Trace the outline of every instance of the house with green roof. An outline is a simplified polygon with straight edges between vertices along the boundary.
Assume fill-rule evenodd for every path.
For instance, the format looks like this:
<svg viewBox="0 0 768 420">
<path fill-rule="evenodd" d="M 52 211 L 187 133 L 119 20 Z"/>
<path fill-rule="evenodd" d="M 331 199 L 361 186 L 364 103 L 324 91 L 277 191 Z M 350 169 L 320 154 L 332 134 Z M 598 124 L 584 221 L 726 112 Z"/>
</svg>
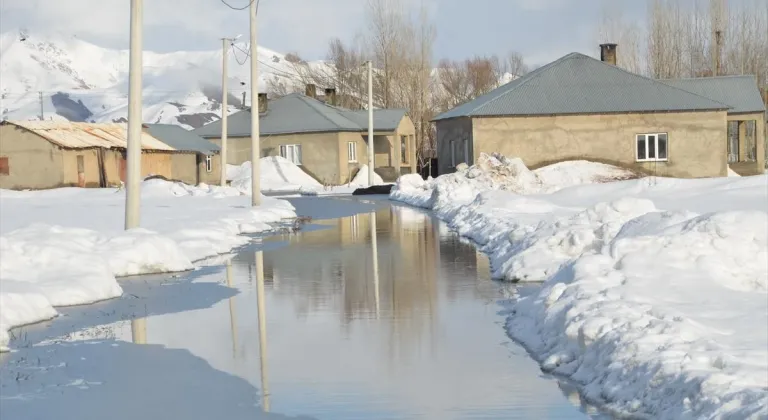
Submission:
<svg viewBox="0 0 768 420">
<path fill-rule="evenodd" d="M 290 160 L 321 182 L 332 184 L 342 184 L 351 180 L 362 165 L 368 165 L 367 145 L 368 141 L 368 114 L 366 110 L 349 110 L 333 105 L 333 89 L 327 89 L 325 102 L 316 99 L 313 87 L 307 90 L 309 95 L 295 93 L 283 97 L 267 100 L 265 93 L 259 96 L 260 156 L 265 157 L 278 155 Z M 416 172 L 415 139 L 415 128 L 405 109 L 375 109 L 374 114 L 374 170 L 386 180 L 395 180 L 400 174 Z M 238 165 L 251 159 L 251 109 L 246 109 L 230 115 L 227 126 L 227 163 Z M 220 120 L 194 130 L 194 134 L 220 146 L 222 125 Z"/>
<path fill-rule="evenodd" d="M 726 176 L 730 159 L 742 174 L 762 173 L 765 160 L 765 107 L 760 100 L 756 81 L 746 78 L 710 78 L 704 81 L 661 81 L 630 73 L 615 65 L 615 44 L 602 44 L 601 60 L 577 53 L 571 53 L 526 75 L 435 117 L 439 174 L 452 172 L 459 163 L 473 163 L 480 154 L 497 152 L 522 159 L 529 168 L 535 168 L 567 160 L 594 160 L 660 176 L 691 178 Z M 736 140 L 729 146 L 729 124 L 736 127 Z"/>
</svg>

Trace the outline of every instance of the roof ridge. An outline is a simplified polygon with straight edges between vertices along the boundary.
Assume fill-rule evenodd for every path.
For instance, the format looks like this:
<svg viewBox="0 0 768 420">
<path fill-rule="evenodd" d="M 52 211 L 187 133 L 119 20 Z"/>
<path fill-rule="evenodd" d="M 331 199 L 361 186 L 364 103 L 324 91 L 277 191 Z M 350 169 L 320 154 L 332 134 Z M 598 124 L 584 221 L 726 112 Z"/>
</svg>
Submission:
<svg viewBox="0 0 768 420">
<path fill-rule="evenodd" d="M 543 74 L 554 65 L 561 62 L 579 55 L 583 55 L 583 54 L 572 52 L 529 73 L 520 78 L 512 80 L 506 84 L 499 87 L 500 88 L 513 82 L 518 81 L 518 83 L 514 86 L 495 97 L 470 110 L 467 114 L 471 114 L 475 112 L 497 100 L 529 82 L 531 80 L 535 79 Z"/>
<path fill-rule="evenodd" d="M 654 80 L 661 81 L 672 81 L 679 80 L 677 81 L 684 80 L 704 80 L 715 79 L 738 78 L 749 78 L 755 80 L 758 78 L 754 75 L 750 74 L 745 74 L 741 75 L 722 75 L 714 76 L 692 77 L 673 78 L 659 79 Z"/>
<path fill-rule="evenodd" d="M 337 111 L 333 108 L 323 103 L 316 99 L 303 95 L 296 93 L 297 97 L 314 111 L 319 114 L 333 125 L 340 129 L 344 128 L 336 122 L 331 119 L 328 115 L 324 114 L 317 106 L 324 106 L 327 108 L 332 109 L 338 113 L 340 117 L 344 119 L 348 122 L 353 126 L 359 128 L 360 130 L 364 129 L 356 123 L 345 116 L 340 112 Z"/>
</svg>

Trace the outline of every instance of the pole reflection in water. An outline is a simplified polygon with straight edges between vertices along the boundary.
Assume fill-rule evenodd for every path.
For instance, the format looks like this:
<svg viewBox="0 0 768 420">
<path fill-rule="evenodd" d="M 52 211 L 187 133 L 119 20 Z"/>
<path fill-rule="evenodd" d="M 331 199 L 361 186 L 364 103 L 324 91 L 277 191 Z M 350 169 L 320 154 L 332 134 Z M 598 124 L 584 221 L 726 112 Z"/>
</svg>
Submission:
<svg viewBox="0 0 768 420">
<path fill-rule="evenodd" d="M 145 316 L 140 318 L 134 318 L 131 320 L 131 324 L 132 342 L 135 344 L 147 344 L 146 337 L 146 320 Z"/>
<path fill-rule="evenodd" d="M 268 389 L 267 352 L 266 325 L 265 290 L 264 289 L 264 270 L 263 251 L 258 251 L 255 255 L 257 286 L 258 317 L 259 333 L 259 345 L 260 363 L 261 383 L 263 406 L 263 410 L 266 412 L 270 411 L 270 395 Z"/>
<path fill-rule="evenodd" d="M 380 306 L 379 283 L 378 261 L 377 230 L 376 214 L 375 211 L 370 213 L 370 220 L 372 259 L 373 276 L 374 286 L 375 311 L 377 320 L 380 316 Z"/>
<path fill-rule="evenodd" d="M 233 358 L 237 360 L 237 335 L 236 316 L 235 303 L 234 296 L 229 298 L 230 326 L 232 342 L 232 346 Z M 232 263 L 230 259 L 226 263 L 226 283 L 228 287 L 232 287 Z"/>
</svg>

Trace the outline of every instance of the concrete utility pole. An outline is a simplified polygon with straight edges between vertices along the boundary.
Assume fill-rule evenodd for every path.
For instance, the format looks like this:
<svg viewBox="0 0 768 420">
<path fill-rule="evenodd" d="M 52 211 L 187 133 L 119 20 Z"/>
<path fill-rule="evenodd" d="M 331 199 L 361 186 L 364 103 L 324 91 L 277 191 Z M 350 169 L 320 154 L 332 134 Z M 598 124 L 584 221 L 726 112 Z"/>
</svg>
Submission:
<svg viewBox="0 0 768 420">
<path fill-rule="evenodd" d="M 373 69 L 372 62 L 370 59 L 367 64 L 368 64 L 368 164 L 368 176 L 369 180 L 368 185 L 371 186 L 374 184 L 374 139 L 373 114 L 373 82 L 372 78 L 373 74 Z"/>
<path fill-rule="evenodd" d="M 258 76 L 257 37 L 257 15 L 258 1 L 252 1 L 250 5 L 250 47 L 251 73 L 250 77 L 251 81 L 251 138 L 252 142 L 251 146 L 252 186 L 252 206 L 258 206 L 261 204 L 260 181 L 260 142 L 258 90 L 259 81 Z"/>
<path fill-rule="evenodd" d="M 230 39 L 226 38 L 222 38 L 222 97 L 221 101 L 222 111 L 221 122 L 222 122 L 220 154 L 221 160 L 220 167 L 220 173 L 221 177 L 220 182 L 221 186 L 227 186 L 227 161 L 228 111 L 228 52 Z"/>
<path fill-rule="evenodd" d="M 44 110 L 43 93 L 41 90 L 39 93 L 40 114 L 40 120 L 43 121 L 44 119 Z"/>
<path fill-rule="evenodd" d="M 129 85 L 128 130 L 126 161 L 127 160 L 125 217 L 125 230 L 140 227 L 140 190 L 142 117 L 142 16 L 143 0 L 131 0 L 130 25 Z"/>
</svg>

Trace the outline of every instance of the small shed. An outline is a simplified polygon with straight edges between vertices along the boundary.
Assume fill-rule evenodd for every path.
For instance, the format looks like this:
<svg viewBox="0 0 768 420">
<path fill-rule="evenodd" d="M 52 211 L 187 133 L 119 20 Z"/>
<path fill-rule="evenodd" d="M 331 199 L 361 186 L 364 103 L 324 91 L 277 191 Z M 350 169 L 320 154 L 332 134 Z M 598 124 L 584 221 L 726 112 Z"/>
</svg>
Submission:
<svg viewBox="0 0 768 420">
<path fill-rule="evenodd" d="M 127 125 L 118 123 L 82 123 L 63 121 L 3 121 L 0 125 L 0 188 L 11 189 L 44 189 L 70 186 L 89 187 L 104 187 L 120 185 L 125 179 L 126 171 Z M 144 131 L 141 138 L 142 155 L 141 176 L 159 175 L 170 179 L 174 179 L 172 160 L 174 153 L 182 153 L 153 137 Z"/>
<path fill-rule="evenodd" d="M 171 155 L 171 172 L 174 179 L 190 184 L 206 183 L 211 184 L 219 184 L 221 172 L 220 150 L 218 146 L 179 126 L 168 124 L 144 124 L 143 129 L 153 137 L 179 152 Z"/>
</svg>

